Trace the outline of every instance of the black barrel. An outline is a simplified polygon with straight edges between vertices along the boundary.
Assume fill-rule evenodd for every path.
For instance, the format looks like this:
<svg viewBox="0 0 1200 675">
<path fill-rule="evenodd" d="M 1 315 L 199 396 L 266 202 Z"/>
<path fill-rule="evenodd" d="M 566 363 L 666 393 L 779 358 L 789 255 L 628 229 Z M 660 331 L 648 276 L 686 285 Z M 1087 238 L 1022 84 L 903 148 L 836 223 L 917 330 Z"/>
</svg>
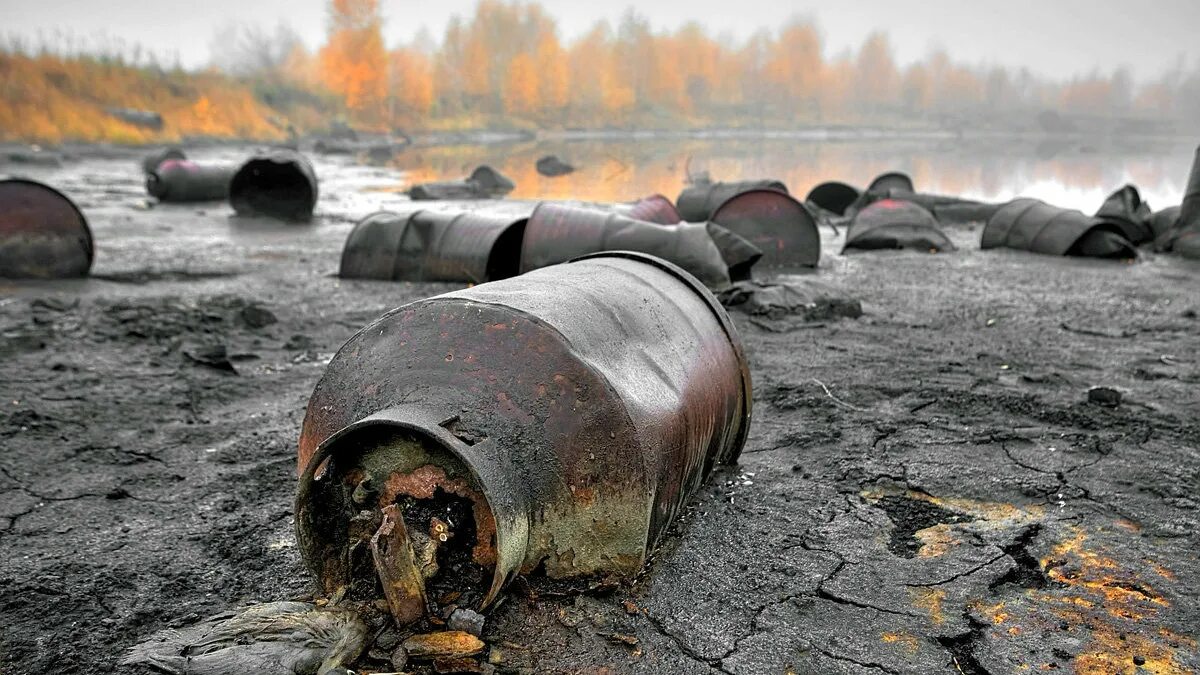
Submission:
<svg viewBox="0 0 1200 675">
<path fill-rule="evenodd" d="M 804 201 L 813 204 L 822 209 L 838 215 L 846 215 L 846 211 L 860 198 L 861 194 L 858 189 L 845 183 L 834 181 L 822 183 L 811 189 Z"/>
<path fill-rule="evenodd" d="M 1140 193 L 1134 185 L 1127 184 L 1107 197 L 1096 214 L 1097 218 L 1117 225 L 1121 228 L 1125 238 L 1135 245 L 1154 240 L 1155 235 L 1152 223 L 1153 215 L 1149 205 L 1142 200 Z"/>
<path fill-rule="evenodd" d="M 982 233 L 981 249 L 1004 247 L 1051 255 L 1070 255 L 1109 258 L 1137 258 L 1136 247 L 1126 239 L 1120 226 L 1077 211 L 1053 206 L 1035 199 L 1021 198 L 1002 205 L 987 222 Z"/>
<path fill-rule="evenodd" d="M 875 249 L 909 249 L 932 252 L 953 251 L 955 246 L 938 227 L 938 222 L 929 211 L 913 203 L 890 199 L 884 199 L 873 203 L 855 214 L 847 233 L 843 252 L 848 249 L 870 250 Z"/>
<path fill-rule="evenodd" d="M 93 240 L 86 218 L 70 199 L 50 186 L 29 179 L 0 177 L 0 278 L 46 279 L 84 277 L 90 270 L 94 256 Z"/>
<path fill-rule="evenodd" d="M 626 250 L 655 255 L 681 267 L 712 288 L 723 288 L 730 283 L 728 268 L 704 223 L 681 223 L 674 225 L 663 225 L 635 220 L 615 213 L 544 201 L 532 213 L 525 228 L 521 250 L 521 272 L 528 271 L 568 261 L 583 255 L 605 251 Z"/>
<path fill-rule="evenodd" d="M 163 162 L 167 160 L 183 160 L 187 159 L 186 155 L 183 150 L 177 147 L 170 147 L 160 149 L 144 157 L 141 164 L 143 173 L 149 175 Z"/>
<path fill-rule="evenodd" d="M 771 190 L 788 194 L 787 186 L 780 181 L 772 179 L 760 179 L 735 182 L 702 182 L 689 185 L 682 190 L 676 201 L 676 207 L 682 220 L 690 222 L 702 222 L 711 220 L 714 212 L 725 202 L 731 198 L 748 191 Z"/>
<path fill-rule="evenodd" d="M 910 192 L 915 192 L 915 188 L 911 177 L 902 172 L 894 171 L 881 174 L 874 179 L 869 185 L 866 192 L 871 193 L 886 193 L 892 190 L 900 190 Z"/>
<path fill-rule="evenodd" d="M 190 202 L 223 201 L 229 196 L 229 184 L 238 167 L 230 165 L 202 165 L 186 160 L 169 159 L 160 163 L 146 178 L 146 185 L 148 193 L 162 202 L 172 202 L 183 203 Z"/>
<path fill-rule="evenodd" d="M 301 222 L 310 220 L 318 198 L 318 182 L 312 166 L 304 156 L 292 150 L 278 149 L 252 157 L 239 168 L 230 182 L 230 202 L 236 212 L 243 216 L 263 216 L 291 222 Z"/>
<path fill-rule="evenodd" d="M 764 254 L 758 265 L 769 267 L 816 267 L 820 258 L 820 236 L 815 219 L 802 204 L 786 193 L 771 189 L 760 189 L 741 193 L 725 201 L 712 215 L 712 221 L 748 240 Z"/>
<path fill-rule="evenodd" d="M 513 577 L 538 572 L 553 578 L 631 577 L 639 571 L 677 513 L 716 465 L 735 463 L 746 438 L 751 416 L 751 380 L 738 334 L 718 301 L 691 275 L 659 258 L 629 253 L 603 254 L 415 302 L 391 311 L 353 336 L 331 361 L 309 402 L 300 440 L 296 527 L 301 556 L 329 592 L 345 587 L 369 597 L 378 594 L 375 578 L 409 579 L 413 584 L 388 597 L 396 617 L 424 612 L 424 586 L 436 589 L 430 600 L 452 590 L 458 606 L 486 608 Z M 443 542 L 437 571 L 415 574 L 410 556 L 380 555 L 373 545 L 385 536 L 396 543 L 395 527 L 405 528 L 417 551 L 427 551 L 432 536 Z"/>
<path fill-rule="evenodd" d="M 419 281 L 458 281 L 478 283 L 510 277 L 518 274 L 522 236 L 527 217 L 523 215 L 504 212 L 475 211 L 444 212 L 420 210 L 406 213 L 379 212 L 368 216 L 358 223 L 348 237 L 342 253 L 339 276 L 343 278 Z"/>
</svg>

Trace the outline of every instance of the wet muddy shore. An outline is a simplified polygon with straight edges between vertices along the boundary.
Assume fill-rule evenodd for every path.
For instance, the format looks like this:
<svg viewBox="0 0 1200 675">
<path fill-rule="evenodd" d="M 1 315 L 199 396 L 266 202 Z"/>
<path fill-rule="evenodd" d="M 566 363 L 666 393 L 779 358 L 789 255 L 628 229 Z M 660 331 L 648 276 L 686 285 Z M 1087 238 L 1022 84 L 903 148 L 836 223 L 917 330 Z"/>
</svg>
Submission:
<svg viewBox="0 0 1200 675">
<path fill-rule="evenodd" d="M 979 226 L 948 229 L 957 253 L 881 252 L 839 255 L 844 237 L 824 228 L 819 283 L 863 303 L 861 319 L 770 323 L 733 313 L 752 367 L 755 409 L 750 435 L 737 470 L 723 470 L 699 492 L 636 584 L 568 597 L 537 583 L 516 583 L 485 625 L 486 664 L 496 672 L 797 673 L 1189 673 L 1200 665 L 1200 264 L 1150 253 L 1134 264 L 978 250 Z M 365 323 L 400 304 L 457 288 L 457 284 L 350 282 L 335 278 L 342 243 L 358 217 L 402 202 L 393 170 L 320 160 L 321 198 L 313 224 L 296 226 L 233 218 L 229 206 L 148 206 L 137 168 L 127 158 L 95 159 L 21 171 L 62 188 L 89 216 L 98 250 L 92 279 L 49 283 L 0 283 L 0 674 L 150 672 L 117 665 L 127 649 L 150 634 L 250 602 L 311 597 L 316 584 L 299 560 L 293 524 L 297 439 L 307 399 L 332 354 Z M 1117 407 L 1088 400 L 1092 386 L 1113 387 L 1123 394 Z"/>
</svg>

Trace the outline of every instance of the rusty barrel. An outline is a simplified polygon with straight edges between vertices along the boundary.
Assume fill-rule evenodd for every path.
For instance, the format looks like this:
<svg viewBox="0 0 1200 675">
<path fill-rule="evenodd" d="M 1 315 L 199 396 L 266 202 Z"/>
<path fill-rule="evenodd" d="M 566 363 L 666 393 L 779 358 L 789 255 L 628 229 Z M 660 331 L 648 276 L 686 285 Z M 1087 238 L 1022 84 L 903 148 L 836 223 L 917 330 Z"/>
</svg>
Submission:
<svg viewBox="0 0 1200 675">
<path fill-rule="evenodd" d="M 465 212 L 443 212 L 419 210 L 406 213 L 379 212 L 368 216 L 357 224 L 348 237 L 342 253 L 339 276 L 343 278 L 419 281 L 461 281 L 479 283 L 510 277 L 518 274 L 522 236 L 527 216 L 517 213 L 477 211 Z"/>
<path fill-rule="evenodd" d="M 535 208 L 526 224 L 521 249 L 521 271 L 525 272 L 568 261 L 583 255 L 605 251 L 628 250 L 654 255 L 681 267 L 710 287 L 723 288 L 730 283 L 728 268 L 720 251 L 703 223 L 681 223 L 674 225 L 661 225 L 628 218 L 620 214 L 553 202 L 542 202 Z"/>
<path fill-rule="evenodd" d="M 0 177 L 0 278 L 18 278 L 43 279 L 85 277 L 90 270 L 94 255 L 93 239 L 86 218 L 70 199 L 50 186 L 30 179 Z"/>
<path fill-rule="evenodd" d="M 187 159 L 186 155 L 183 150 L 177 147 L 166 147 L 158 150 L 144 157 L 141 164 L 143 173 L 149 175 L 162 163 L 167 160 L 183 160 Z"/>
<path fill-rule="evenodd" d="M 952 251 L 956 248 L 946 235 L 939 229 L 937 221 L 929 211 L 913 203 L 890 199 L 884 199 L 875 202 L 856 213 L 847 232 L 843 253 L 846 249 L 911 249 L 934 252 Z"/>
<path fill-rule="evenodd" d="M 733 182 L 702 182 L 689 185 L 682 190 L 676 201 L 676 207 L 682 219 L 689 222 L 704 222 L 712 219 L 712 215 L 723 203 L 736 196 L 746 192 L 764 190 L 770 190 L 788 194 L 788 189 L 783 182 L 771 178 Z"/>
<path fill-rule="evenodd" d="M 1137 257 L 1136 249 L 1124 236 L 1120 226 L 1074 210 L 1057 207 L 1035 199 L 1021 198 L 1000 206 L 985 225 L 981 240 L 981 249 L 1004 247 L 1051 255 L 1074 255 L 1091 257 L 1122 258 Z"/>
<path fill-rule="evenodd" d="M 816 267 L 820 258 L 820 236 L 815 219 L 803 205 L 788 194 L 770 189 L 746 191 L 727 200 L 713 213 L 711 221 L 748 240 L 764 253 L 758 264 L 769 267 Z"/>
<path fill-rule="evenodd" d="M 897 171 L 882 173 L 874 179 L 869 185 L 866 191 L 868 193 L 886 193 L 892 190 L 900 190 L 908 192 L 915 192 L 914 184 L 910 176 L 905 173 Z"/>
<path fill-rule="evenodd" d="M 843 182 L 829 181 L 820 184 L 811 189 L 804 201 L 813 204 L 820 208 L 840 216 L 845 215 L 848 209 L 859 200 L 861 194 L 858 189 Z"/>
<path fill-rule="evenodd" d="M 669 225 L 680 223 L 684 220 L 670 199 L 660 194 L 654 194 L 632 202 L 618 203 L 612 206 L 614 210 L 627 217 L 647 222 Z"/>
<path fill-rule="evenodd" d="M 229 184 L 238 167 L 229 165 L 202 165 L 187 160 L 167 159 L 160 163 L 146 178 L 146 187 L 149 194 L 162 202 L 174 202 L 181 203 L 192 202 L 221 201 L 229 197 Z"/>
<path fill-rule="evenodd" d="M 292 150 L 277 149 L 250 157 L 234 174 L 229 185 L 229 199 L 235 211 L 241 216 L 262 216 L 285 221 L 301 222 L 310 220 L 318 198 L 318 182 L 312 166 L 304 156 Z"/>
<path fill-rule="evenodd" d="M 1127 184 L 1107 197 L 1096 213 L 1096 217 L 1119 226 L 1127 240 L 1136 245 L 1153 240 L 1155 235 L 1152 224 L 1153 214 L 1148 204 L 1142 200 L 1139 190 L 1133 185 Z"/>
<path fill-rule="evenodd" d="M 327 589 L 374 587 L 374 579 L 411 575 L 413 556 L 376 556 L 375 568 L 357 563 L 371 543 L 391 531 L 381 512 L 400 509 L 415 552 L 428 551 L 430 537 L 449 542 L 438 553 L 439 571 L 416 585 L 459 584 L 458 605 L 486 607 L 515 575 L 540 571 L 553 578 L 635 575 L 680 509 L 716 465 L 735 463 L 748 433 L 751 413 L 751 381 L 739 336 L 719 302 L 692 276 L 662 259 L 622 251 L 593 256 L 408 304 L 389 312 L 353 336 L 333 358 L 310 398 L 299 444 L 300 479 L 296 507 L 297 540 L 304 560 Z"/>
</svg>

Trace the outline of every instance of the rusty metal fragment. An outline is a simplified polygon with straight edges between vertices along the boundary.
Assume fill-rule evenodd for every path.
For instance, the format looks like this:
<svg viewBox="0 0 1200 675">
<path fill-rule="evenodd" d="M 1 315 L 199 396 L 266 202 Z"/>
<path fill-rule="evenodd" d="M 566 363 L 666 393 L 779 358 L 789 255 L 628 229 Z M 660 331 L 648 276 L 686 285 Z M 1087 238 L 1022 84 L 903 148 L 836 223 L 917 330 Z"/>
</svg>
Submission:
<svg viewBox="0 0 1200 675">
<path fill-rule="evenodd" d="M 927 210 L 913 203 L 890 199 L 884 199 L 873 203 L 855 214 L 847 233 L 843 252 L 848 249 L 910 249 L 933 252 L 953 251 L 956 247 L 938 227 L 937 220 Z"/>
<path fill-rule="evenodd" d="M 746 239 L 715 223 L 710 222 L 705 224 L 709 235 L 719 251 L 727 267 L 730 280 L 736 282 L 750 279 L 752 267 L 761 259 L 763 254 L 761 250 Z"/>
<path fill-rule="evenodd" d="M 474 635 L 461 631 L 444 631 L 442 632 L 413 635 L 404 641 L 402 645 L 410 657 L 414 658 L 427 659 L 439 657 L 448 657 L 452 658 L 472 656 L 481 653 L 486 645 Z"/>
<path fill-rule="evenodd" d="M 489 199 L 501 197 L 515 189 L 515 185 L 511 180 L 489 165 L 481 165 L 474 170 L 470 176 L 463 180 L 424 183 L 412 186 L 408 192 L 409 197 L 414 201 L 464 199 Z"/>
<path fill-rule="evenodd" d="M 690 222 L 704 222 L 712 219 L 714 213 L 726 201 L 745 192 L 767 190 L 788 194 L 788 189 L 783 182 L 772 179 L 759 179 L 734 182 L 696 182 L 685 187 L 676 200 L 676 207 L 683 220 Z"/>
<path fill-rule="evenodd" d="M 654 194 L 633 202 L 613 204 L 612 208 L 617 212 L 630 218 L 647 222 L 669 225 L 680 223 L 683 219 L 670 199 L 660 194 Z"/>
<path fill-rule="evenodd" d="M 507 211 L 490 211 L 444 212 L 424 210 L 401 213 L 381 212 L 367 216 L 355 226 L 348 238 L 342 253 L 339 275 L 344 278 L 395 280 L 464 281 L 478 283 L 510 277 L 519 272 L 521 241 L 527 217 L 521 213 L 523 208 Z"/>
<path fill-rule="evenodd" d="M 987 222 L 982 233 L 981 249 L 1004 247 L 1051 255 L 1065 255 L 1110 258 L 1137 258 L 1136 248 L 1124 237 L 1122 228 L 1117 224 L 1076 211 L 1053 206 L 1035 199 L 1021 198 L 1012 201 L 1000 207 Z"/>
<path fill-rule="evenodd" d="M 534 210 L 527 223 L 521 248 L 521 272 L 527 271 L 568 261 L 579 256 L 604 251 L 627 250 L 650 254 L 678 265 L 712 288 L 722 288 L 730 283 L 728 267 L 704 223 L 682 223 L 675 225 L 660 225 L 636 220 L 617 214 L 544 201 Z"/>
<path fill-rule="evenodd" d="M 175 202 L 179 203 L 213 201 L 220 201 L 229 197 L 229 184 L 238 167 L 226 165 L 201 165 L 187 160 L 167 159 L 158 164 L 146 177 L 146 187 L 149 194 L 162 202 Z"/>
<path fill-rule="evenodd" d="M 86 218 L 73 202 L 62 193 L 42 183 L 22 178 L 7 178 L 0 176 L 0 278 L 44 279 L 82 277 L 88 275 L 94 256 L 93 240 Z"/>
<path fill-rule="evenodd" d="M 231 205 L 238 214 L 244 216 L 263 216 L 291 222 L 301 222 L 310 220 L 318 198 L 318 182 L 312 166 L 304 156 L 292 150 L 277 149 L 251 157 L 235 173 L 229 185 Z"/>
<path fill-rule="evenodd" d="M 373 569 L 354 565 L 352 554 L 374 530 L 353 523 L 370 523 L 389 506 L 400 510 L 411 538 L 423 532 L 438 544 L 421 558 L 438 565 L 426 579 L 426 595 L 435 606 L 486 608 L 513 577 L 537 573 L 561 580 L 636 575 L 685 501 L 717 465 L 735 462 L 748 433 L 752 401 L 750 376 L 737 332 L 716 299 L 695 279 L 676 266 L 650 256 L 621 252 L 602 254 L 412 303 L 391 311 L 352 337 L 333 359 L 310 399 L 299 444 L 300 481 L 297 497 L 297 537 L 302 556 L 327 590 L 377 588 Z"/>
<path fill-rule="evenodd" d="M 424 577 L 417 561 L 403 518 L 395 504 L 382 508 L 382 523 L 370 541 L 374 565 L 392 614 L 400 626 L 417 621 L 424 615 L 426 602 Z"/>
<path fill-rule="evenodd" d="M 847 210 L 859 200 L 861 193 L 858 189 L 843 182 L 831 181 L 819 184 L 812 189 L 805 198 L 806 202 L 837 215 L 847 215 Z"/>
<path fill-rule="evenodd" d="M 770 189 L 759 189 L 741 193 L 726 201 L 713 213 L 711 221 L 746 239 L 762 251 L 763 257 L 758 264 L 769 267 L 816 267 L 820 257 L 820 236 L 815 219 L 802 204 L 786 193 Z"/>
</svg>

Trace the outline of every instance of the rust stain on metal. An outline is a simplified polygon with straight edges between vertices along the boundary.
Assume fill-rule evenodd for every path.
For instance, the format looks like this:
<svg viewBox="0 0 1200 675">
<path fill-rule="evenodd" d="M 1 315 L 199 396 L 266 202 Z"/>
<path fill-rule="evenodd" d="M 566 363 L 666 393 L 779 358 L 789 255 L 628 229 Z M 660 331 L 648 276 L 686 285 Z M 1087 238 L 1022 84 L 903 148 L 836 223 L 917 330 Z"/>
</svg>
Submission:
<svg viewBox="0 0 1200 675">
<path fill-rule="evenodd" d="M 94 258 L 94 248 L 91 231 L 83 214 L 67 196 L 49 186 L 32 180 L 0 177 L 0 278 L 19 278 L 42 279 L 82 277 L 88 274 Z"/>
<path fill-rule="evenodd" d="M 425 613 L 426 601 L 424 578 L 418 567 L 402 514 L 397 506 L 391 504 L 382 508 L 382 523 L 370 541 L 376 571 L 392 614 L 399 626 L 418 621 Z"/>
<path fill-rule="evenodd" d="M 771 267 L 802 266 L 815 267 L 820 259 L 820 235 L 814 218 L 803 205 L 788 194 L 770 189 L 757 189 L 737 194 L 721 204 L 712 213 L 711 220 L 748 240 L 764 253 L 759 264 Z"/>
</svg>

